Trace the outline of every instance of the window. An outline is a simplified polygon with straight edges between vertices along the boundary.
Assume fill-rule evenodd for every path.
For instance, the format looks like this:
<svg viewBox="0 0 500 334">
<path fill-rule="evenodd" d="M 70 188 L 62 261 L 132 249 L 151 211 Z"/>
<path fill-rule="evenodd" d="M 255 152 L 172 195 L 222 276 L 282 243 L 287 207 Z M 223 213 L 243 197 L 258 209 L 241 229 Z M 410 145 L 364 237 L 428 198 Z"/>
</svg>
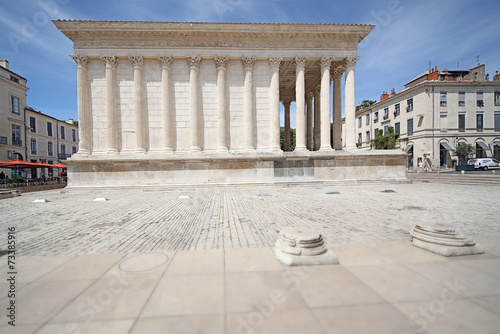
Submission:
<svg viewBox="0 0 500 334">
<path fill-rule="evenodd" d="M 19 79 L 11 75 L 10 78 L 10 80 L 14 82 L 19 83 Z"/>
<path fill-rule="evenodd" d="M 61 144 L 61 155 L 64 157 L 66 153 L 66 148 L 65 144 Z"/>
<path fill-rule="evenodd" d="M 358 117 L 358 127 L 360 128 L 362 125 L 362 118 L 360 117 Z"/>
<path fill-rule="evenodd" d="M 50 140 L 48 143 L 48 154 L 49 156 L 53 156 L 53 144 Z"/>
<path fill-rule="evenodd" d="M 30 125 L 31 131 L 32 133 L 36 133 L 36 121 L 35 117 L 30 117 Z"/>
<path fill-rule="evenodd" d="M 440 131 L 443 132 L 447 132 L 447 113 L 445 112 L 441 112 L 440 115 Z"/>
<path fill-rule="evenodd" d="M 408 136 L 413 135 L 413 118 L 411 118 L 407 120 L 407 134 Z"/>
<path fill-rule="evenodd" d="M 496 106 L 500 106 L 500 91 L 495 91 L 494 94 L 494 105 Z"/>
<path fill-rule="evenodd" d="M 384 114 L 383 119 L 385 119 L 383 120 L 388 119 L 389 115 L 389 108 L 384 108 Z"/>
<path fill-rule="evenodd" d="M 465 91 L 459 91 L 459 95 L 458 106 L 460 107 L 464 107 L 465 105 Z"/>
<path fill-rule="evenodd" d="M 72 129 L 72 141 L 75 142 L 76 142 L 76 130 L 74 129 Z"/>
<path fill-rule="evenodd" d="M 395 104 L 395 108 L 394 115 L 396 116 L 400 115 L 400 103 L 396 103 L 398 104 Z"/>
<path fill-rule="evenodd" d="M 366 131 L 366 143 L 368 144 L 370 141 L 370 131 Z"/>
<path fill-rule="evenodd" d="M 362 141 L 362 134 L 360 133 L 358 133 L 358 143 L 361 143 Z"/>
<path fill-rule="evenodd" d="M 440 106 L 442 107 L 446 107 L 447 105 L 447 92 L 445 91 L 441 91 L 440 94 Z"/>
<path fill-rule="evenodd" d="M 400 122 L 396 122 L 395 125 L 394 130 L 395 128 L 395 134 L 400 134 Z"/>
<path fill-rule="evenodd" d="M 0 144 L 4 145 L 8 145 L 8 138 L 4 136 L 0 136 Z"/>
<path fill-rule="evenodd" d="M 375 140 L 378 136 L 379 130 L 380 129 L 376 128 L 374 130 L 374 138 Z"/>
<path fill-rule="evenodd" d="M 65 139 L 65 130 L 64 126 L 62 126 L 60 127 L 61 135 L 60 133 L 61 139 Z"/>
<path fill-rule="evenodd" d="M 384 125 L 384 130 L 383 134 L 385 135 L 389 134 L 389 125 Z"/>
<path fill-rule="evenodd" d="M 407 98 L 407 104 L 406 111 L 408 112 L 413 111 L 413 98 L 409 98 L 408 100 Z"/>
<path fill-rule="evenodd" d="M 76 154 L 77 152 L 77 147 L 76 146 L 72 146 L 72 154 Z"/>
<path fill-rule="evenodd" d="M 458 118 L 458 124 L 459 132 L 465 132 L 466 130 L 465 124 L 465 120 L 466 114 L 464 113 L 459 113 Z"/>
<path fill-rule="evenodd" d="M 484 128 L 484 122 L 483 124 L 484 117 L 483 113 L 477 113 L 476 116 L 477 131 L 478 131 L 482 132 Z"/>
<path fill-rule="evenodd" d="M 22 146 L 21 133 L 21 126 L 13 124 L 12 124 L 11 130 L 12 128 L 12 145 L 15 146 Z"/>
<path fill-rule="evenodd" d="M 370 123 L 370 114 L 367 114 L 366 117 L 366 125 L 369 125 Z"/>
<path fill-rule="evenodd" d="M 50 137 L 52 137 L 52 124 L 51 122 L 47 122 L 47 135 Z"/>
<path fill-rule="evenodd" d="M 483 91 L 477 91 L 477 106 L 479 107 L 483 107 L 484 105 L 483 95 Z"/>
<path fill-rule="evenodd" d="M 379 112 L 377 111 L 375 112 L 374 113 L 374 121 L 373 119 L 374 123 L 375 123 L 379 122 L 378 121 Z"/>
<path fill-rule="evenodd" d="M 495 131 L 500 131 L 500 112 L 495 112 L 494 117 L 494 125 Z"/>
<path fill-rule="evenodd" d="M 31 138 L 31 142 L 30 140 L 31 146 L 31 154 L 32 154 L 36 155 L 37 153 L 36 140 L 35 138 Z"/>
<path fill-rule="evenodd" d="M 19 98 L 12 96 L 11 97 L 11 111 L 12 113 L 19 114 Z"/>
</svg>

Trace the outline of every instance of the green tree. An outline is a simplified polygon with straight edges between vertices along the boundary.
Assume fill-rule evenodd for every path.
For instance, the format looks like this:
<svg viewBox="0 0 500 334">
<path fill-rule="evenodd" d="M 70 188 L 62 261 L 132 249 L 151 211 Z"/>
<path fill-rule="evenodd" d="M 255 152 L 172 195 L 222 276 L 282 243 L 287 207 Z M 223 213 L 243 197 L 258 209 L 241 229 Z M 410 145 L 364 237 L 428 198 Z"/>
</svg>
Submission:
<svg viewBox="0 0 500 334">
<path fill-rule="evenodd" d="M 474 147 L 470 144 L 460 143 L 456 148 L 454 151 L 454 155 L 459 157 L 459 159 L 463 162 L 461 163 L 466 163 L 468 159 L 472 157 L 475 153 L 475 151 Z"/>
<path fill-rule="evenodd" d="M 357 105 L 355 110 L 356 110 L 357 113 L 359 111 L 361 107 L 366 108 L 376 103 L 378 101 L 368 100 L 364 100 L 360 103 L 362 104 Z"/>
<path fill-rule="evenodd" d="M 386 135 L 383 134 L 383 130 L 381 129 L 380 129 L 376 138 L 372 140 L 373 148 L 381 150 L 386 149 L 394 149 L 396 145 L 397 139 L 399 138 L 399 134 L 394 133 L 394 128 L 392 127 L 388 127 L 389 133 Z"/>
<path fill-rule="evenodd" d="M 296 144 L 296 130 L 292 128 L 290 130 L 291 141 L 290 142 L 290 149 L 292 152 L 295 148 Z M 280 146 L 283 151 L 285 148 L 285 129 L 284 127 L 280 127 Z"/>
</svg>

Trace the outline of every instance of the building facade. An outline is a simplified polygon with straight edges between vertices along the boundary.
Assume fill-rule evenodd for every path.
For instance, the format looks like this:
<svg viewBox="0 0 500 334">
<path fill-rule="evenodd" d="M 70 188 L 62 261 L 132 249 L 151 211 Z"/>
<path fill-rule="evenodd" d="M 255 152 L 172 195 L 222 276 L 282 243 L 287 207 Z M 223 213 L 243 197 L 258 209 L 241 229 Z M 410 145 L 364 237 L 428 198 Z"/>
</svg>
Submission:
<svg viewBox="0 0 500 334">
<path fill-rule="evenodd" d="M 77 153 L 78 147 L 78 126 L 70 119 L 66 121 L 62 121 L 33 109 L 27 106 L 26 111 L 27 139 L 27 161 L 32 162 L 41 162 L 49 164 L 54 164 L 65 160 Z M 36 173 L 42 173 L 47 177 L 48 169 L 33 169 L 31 177 L 40 177 Z"/>
<path fill-rule="evenodd" d="M 437 67 L 426 72 L 406 84 L 404 90 L 398 93 L 393 90 L 390 94 L 384 92 L 381 96 L 380 101 L 367 108 L 363 108 L 356 113 L 356 127 L 358 147 L 371 149 L 372 143 L 381 129 L 387 135 L 390 127 L 394 128 L 394 132 L 400 134 L 398 146 L 408 154 L 408 168 L 412 169 L 427 161 L 432 169 L 451 168 L 456 164 L 464 164 L 453 154 L 456 147 L 462 144 L 471 144 L 476 150 L 476 157 L 494 157 L 500 160 L 500 77 L 498 73 L 490 80 L 489 75 L 485 74 L 485 65 L 481 65 L 467 70 L 448 70 L 438 71 Z"/>
<path fill-rule="evenodd" d="M 26 85 L 27 80 L 21 76 L 9 70 L 9 62 L 3 58 L 0 62 L 0 160 L 4 161 L 17 158 L 23 160 L 27 158 L 26 141 L 25 113 L 26 101 L 26 93 L 28 89 Z"/>
<path fill-rule="evenodd" d="M 274 182 L 278 179 L 299 180 L 369 177 L 369 168 L 349 169 L 354 164 L 365 165 L 363 158 L 341 153 L 341 101 L 345 98 L 345 111 L 348 122 L 345 144 L 348 150 L 356 147 L 354 123 L 355 119 L 354 70 L 357 60 L 357 45 L 374 27 L 361 25 L 253 24 L 159 22 L 53 21 L 59 30 L 74 42 L 74 59 L 77 69 L 80 145 L 78 153 L 69 162 L 69 185 L 82 186 L 100 184 L 127 185 L 134 184 Z M 280 102 L 284 106 L 285 151 L 290 151 L 290 103 L 296 103 L 296 145 L 295 152 L 283 152 L 280 147 Z M 385 168 L 394 170 L 387 177 L 401 176 L 397 161 L 399 156 L 387 152 L 377 158 L 392 160 Z M 330 139 L 330 120 L 333 114 L 333 148 Z M 344 75 L 345 95 L 341 96 L 341 82 Z M 332 165 L 337 166 L 337 173 L 332 174 Z"/>
</svg>

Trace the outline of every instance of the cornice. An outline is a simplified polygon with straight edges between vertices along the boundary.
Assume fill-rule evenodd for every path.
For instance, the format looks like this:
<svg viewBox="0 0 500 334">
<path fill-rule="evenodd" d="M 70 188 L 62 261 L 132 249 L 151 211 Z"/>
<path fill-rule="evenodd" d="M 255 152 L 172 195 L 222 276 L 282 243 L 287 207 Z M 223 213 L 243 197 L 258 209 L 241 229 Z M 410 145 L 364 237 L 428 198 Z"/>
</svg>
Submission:
<svg viewBox="0 0 500 334">
<path fill-rule="evenodd" d="M 260 49 L 291 48 L 306 49 L 343 48 L 356 47 L 369 33 L 375 27 L 370 25 L 292 24 L 214 23 L 158 22 L 95 21 L 53 21 L 57 28 L 70 39 L 74 42 L 74 46 L 79 49 L 104 47 L 121 48 L 141 47 L 146 48 L 164 47 L 175 48 L 187 47 L 210 48 L 245 48 Z"/>
</svg>

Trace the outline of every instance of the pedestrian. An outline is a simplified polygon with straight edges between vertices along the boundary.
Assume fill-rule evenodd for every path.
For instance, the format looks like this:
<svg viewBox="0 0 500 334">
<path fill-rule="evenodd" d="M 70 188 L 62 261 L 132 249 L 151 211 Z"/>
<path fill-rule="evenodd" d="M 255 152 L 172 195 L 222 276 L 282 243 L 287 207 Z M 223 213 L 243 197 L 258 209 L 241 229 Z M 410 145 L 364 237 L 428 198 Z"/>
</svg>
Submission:
<svg viewBox="0 0 500 334">
<path fill-rule="evenodd" d="M 5 175 L 3 171 L 1 172 L 0 173 L 0 180 L 4 180 L 6 176 Z"/>
</svg>

